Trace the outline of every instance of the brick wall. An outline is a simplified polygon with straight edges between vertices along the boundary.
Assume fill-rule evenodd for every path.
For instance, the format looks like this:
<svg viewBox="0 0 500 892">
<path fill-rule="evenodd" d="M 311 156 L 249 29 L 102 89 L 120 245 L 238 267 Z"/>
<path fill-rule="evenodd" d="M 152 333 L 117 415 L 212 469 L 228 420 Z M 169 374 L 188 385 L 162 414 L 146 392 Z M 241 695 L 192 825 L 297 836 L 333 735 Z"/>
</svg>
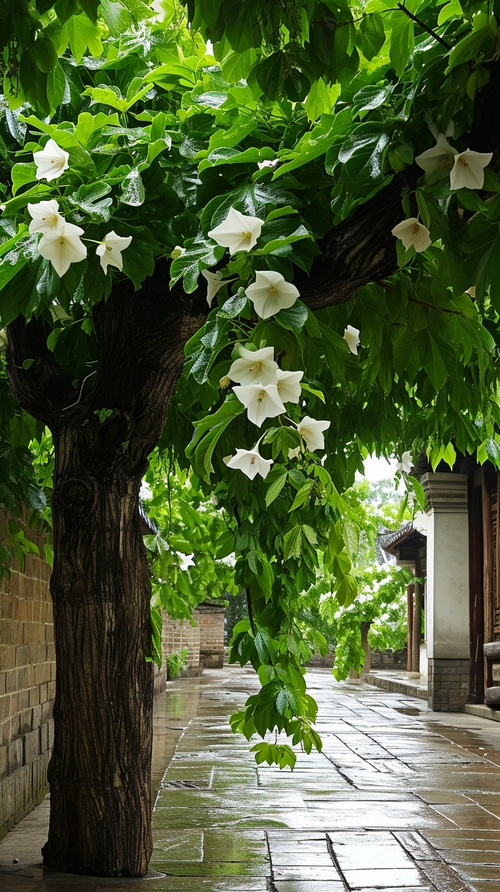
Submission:
<svg viewBox="0 0 500 892">
<path fill-rule="evenodd" d="M 166 678 L 166 660 L 167 656 L 181 651 L 187 647 L 188 652 L 186 668 L 194 674 L 200 674 L 200 631 L 198 610 L 194 610 L 193 618 L 197 625 L 192 626 L 188 620 L 174 620 L 163 611 L 162 616 L 162 646 L 163 662 L 160 670 L 156 671 L 155 682 L 155 693 L 165 692 Z"/>
<path fill-rule="evenodd" d="M 224 627 L 225 609 L 223 606 L 209 603 L 202 603 L 197 610 L 197 621 L 200 627 L 200 663 L 203 667 L 212 668 L 222 668 L 224 661 Z"/>
<path fill-rule="evenodd" d="M 193 618 L 196 625 L 192 626 L 188 620 L 181 621 L 172 619 L 163 611 L 162 640 L 163 663 L 161 669 L 156 671 L 155 680 L 155 692 L 160 693 L 165 690 L 166 676 L 166 659 L 168 655 L 181 652 L 186 647 L 188 651 L 186 668 L 190 674 L 201 674 L 204 667 L 211 668 L 219 668 L 223 666 L 224 656 L 224 627 L 225 607 L 215 604 L 211 604 L 207 602 L 200 605 L 193 613 Z"/>
<path fill-rule="evenodd" d="M 454 712 L 463 712 L 469 699 L 470 679 L 470 659 L 429 659 L 429 682 L 428 705 L 433 711 Z"/>
<path fill-rule="evenodd" d="M 39 557 L 28 555 L 22 571 L 15 561 L 0 582 L 0 838 L 41 800 L 47 791 L 46 775 L 53 735 L 52 710 L 55 691 L 55 658 L 53 636 L 52 607 L 49 590 L 50 567 Z M 6 519 L 0 517 L 0 529 Z M 31 539 L 40 539 L 30 533 Z"/>
</svg>

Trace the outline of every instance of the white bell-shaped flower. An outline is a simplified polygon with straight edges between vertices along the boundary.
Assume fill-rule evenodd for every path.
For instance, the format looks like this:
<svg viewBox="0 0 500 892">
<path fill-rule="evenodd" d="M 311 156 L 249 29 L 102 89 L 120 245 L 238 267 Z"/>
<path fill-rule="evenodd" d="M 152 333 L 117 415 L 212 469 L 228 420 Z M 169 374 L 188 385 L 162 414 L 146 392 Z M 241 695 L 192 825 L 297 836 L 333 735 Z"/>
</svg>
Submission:
<svg viewBox="0 0 500 892">
<path fill-rule="evenodd" d="M 51 137 L 41 151 L 34 153 L 34 162 L 37 168 L 36 175 L 36 179 L 40 180 L 43 179 L 50 181 L 59 177 L 69 166 L 69 153 L 63 150 Z"/>
<path fill-rule="evenodd" d="M 320 420 L 316 420 L 306 415 L 297 426 L 297 430 L 304 441 L 308 450 L 312 451 L 324 449 L 324 436 L 323 432 L 327 430 L 331 425 L 331 421 Z"/>
<path fill-rule="evenodd" d="M 458 153 L 456 149 L 449 144 L 444 134 L 440 133 L 437 137 L 436 145 L 415 157 L 415 163 L 425 171 L 426 175 L 430 175 L 439 170 L 449 171 L 453 168 L 454 158 Z"/>
<path fill-rule="evenodd" d="M 123 267 L 122 251 L 126 249 L 130 244 L 132 240 L 132 236 L 120 237 L 114 231 L 110 231 L 98 246 L 96 250 L 97 255 L 100 256 L 100 261 L 103 271 L 107 272 L 107 266 L 113 266 L 117 268 L 121 271 Z"/>
<path fill-rule="evenodd" d="M 245 407 L 247 411 L 247 417 L 251 422 L 260 427 L 265 419 L 277 416 L 285 412 L 285 407 L 279 395 L 277 385 L 275 384 L 266 384 L 260 383 L 256 384 L 242 385 L 233 387 L 233 391 L 239 400 Z"/>
<path fill-rule="evenodd" d="M 347 344 L 349 349 L 353 354 L 357 355 L 358 351 L 358 346 L 360 345 L 360 341 L 359 337 L 360 331 L 354 327 L 349 324 L 344 331 L 343 337 Z"/>
<path fill-rule="evenodd" d="M 258 473 L 265 479 L 274 461 L 265 459 L 260 454 L 258 448 L 258 444 L 250 450 L 236 448 L 235 456 L 223 458 L 228 467 L 241 470 L 249 479 L 253 480 Z"/>
<path fill-rule="evenodd" d="M 481 153 L 469 150 L 456 155 L 453 168 L 450 173 L 450 190 L 456 190 L 461 188 L 476 189 L 482 189 L 484 182 L 484 169 L 491 161 L 492 157 L 492 153 Z"/>
<path fill-rule="evenodd" d="M 221 246 L 228 248 L 231 255 L 239 251 L 249 251 L 254 247 L 260 235 L 264 221 L 259 218 L 243 214 L 231 206 L 224 221 L 213 229 L 208 232 L 208 235 Z"/>
<path fill-rule="evenodd" d="M 209 307 L 211 307 L 214 298 L 222 287 L 236 280 L 235 277 L 227 279 L 222 279 L 222 273 L 220 270 L 215 272 L 215 273 L 207 269 L 202 270 L 202 276 L 207 280 L 207 302 Z"/>
<path fill-rule="evenodd" d="M 299 290 L 292 284 L 287 282 L 281 274 L 274 271 L 256 271 L 256 282 L 247 287 L 246 294 L 253 304 L 257 315 L 263 319 L 267 319 L 283 309 L 291 308 L 299 296 Z"/>
<path fill-rule="evenodd" d="M 87 257 L 87 249 L 80 237 L 84 231 L 78 226 L 65 222 L 63 227 L 59 230 L 50 230 L 44 233 L 38 244 L 38 250 L 41 256 L 50 261 L 58 275 L 62 277 L 72 263 L 80 262 Z"/>
<path fill-rule="evenodd" d="M 277 377 L 277 388 L 279 396 L 283 403 L 289 402 L 298 403 L 301 396 L 301 387 L 300 382 L 304 374 L 304 371 L 285 371 L 278 368 L 276 373 Z"/>
<path fill-rule="evenodd" d="M 401 460 L 397 463 L 396 468 L 397 471 L 402 471 L 409 474 L 413 466 L 413 461 L 411 453 L 409 451 L 405 451 L 402 455 Z"/>
<path fill-rule="evenodd" d="M 274 360 L 274 347 L 266 347 L 253 351 L 246 348 L 238 343 L 238 349 L 241 356 L 233 362 L 228 372 L 228 377 L 233 381 L 242 385 L 246 385 L 258 383 L 269 384 L 276 384 L 276 376 L 278 365 Z"/>
<path fill-rule="evenodd" d="M 33 234 L 61 230 L 66 222 L 64 218 L 59 212 L 59 205 L 57 201 L 53 200 L 41 201 L 35 204 L 30 202 L 27 206 L 28 211 L 32 218 L 29 228 L 29 232 Z"/>
<path fill-rule="evenodd" d="M 401 240 L 406 250 L 413 246 L 418 253 L 425 251 L 432 244 L 429 233 L 429 230 L 414 217 L 410 217 L 395 226 L 391 231 L 394 236 Z"/>
</svg>

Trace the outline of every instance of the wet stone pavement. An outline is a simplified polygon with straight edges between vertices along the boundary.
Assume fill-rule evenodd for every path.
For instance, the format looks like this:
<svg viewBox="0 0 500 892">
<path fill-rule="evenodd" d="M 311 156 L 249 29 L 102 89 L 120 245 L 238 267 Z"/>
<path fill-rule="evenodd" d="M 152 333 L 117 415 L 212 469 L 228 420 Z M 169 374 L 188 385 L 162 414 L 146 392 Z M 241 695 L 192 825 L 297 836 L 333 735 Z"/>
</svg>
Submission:
<svg viewBox="0 0 500 892">
<path fill-rule="evenodd" d="M 48 805 L 47 800 L 0 843 L 0 892 L 109 892 L 267 892 L 500 892 L 500 724 L 468 715 L 432 713 L 423 701 L 356 683 L 337 684 L 328 670 L 311 670 L 308 674 L 309 689 L 319 704 L 318 729 L 325 745 L 322 754 L 299 755 L 295 772 L 255 764 L 248 742 L 231 734 L 227 719 L 257 687 L 251 671 L 228 668 L 206 671 L 203 677 L 169 682 L 167 694 L 157 701 L 153 779 L 158 792 L 153 820 L 155 847 L 149 875 L 143 880 L 110 880 L 57 874 L 41 867 L 40 849 L 47 831 Z"/>
</svg>

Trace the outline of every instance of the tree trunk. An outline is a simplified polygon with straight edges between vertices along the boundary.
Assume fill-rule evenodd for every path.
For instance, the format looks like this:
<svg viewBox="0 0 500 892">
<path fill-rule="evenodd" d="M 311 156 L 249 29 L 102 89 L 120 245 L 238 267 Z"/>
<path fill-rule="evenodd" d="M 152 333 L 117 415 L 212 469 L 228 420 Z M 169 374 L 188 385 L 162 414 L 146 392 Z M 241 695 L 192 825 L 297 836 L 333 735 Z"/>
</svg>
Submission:
<svg viewBox="0 0 500 892">
<path fill-rule="evenodd" d="M 56 869 L 111 876 L 140 876 L 146 873 L 152 849 L 151 828 L 151 772 L 153 689 L 153 664 L 145 659 L 150 650 L 150 576 L 142 540 L 138 504 L 140 474 L 127 475 L 121 466 L 108 470 L 98 454 L 101 438 L 95 429 L 84 432 L 69 425 L 57 439 L 53 507 L 55 561 L 51 583 L 54 612 L 57 676 L 54 749 L 49 769 L 51 804 L 49 840 L 43 851 L 44 863 Z"/>
<path fill-rule="evenodd" d="M 371 622 L 366 621 L 362 621 L 360 626 L 361 638 L 361 644 L 365 654 L 365 658 L 363 667 L 362 674 L 367 674 L 371 668 L 371 650 L 368 638 Z"/>
<path fill-rule="evenodd" d="M 13 391 L 27 411 L 47 424 L 53 433 L 56 456 L 53 497 L 54 565 L 51 581 L 56 651 L 55 741 L 49 772 L 51 803 L 49 837 L 43 851 L 44 863 L 58 870 L 104 876 L 144 876 L 152 850 L 151 819 L 151 761 L 153 718 L 153 664 L 145 659 L 151 648 L 150 603 L 151 581 L 140 525 L 139 492 L 148 457 L 162 433 L 166 407 L 183 368 L 183 346 L 202 321 L 173 298 L 159 305 L 157 290 L 136 294 L 121 291 L 96 308 L 94 319 L 100 355 L 92 378 L 75 384 L 66 377 L 46 347 L 46 333 L 39 319 L 26 325 L 21 317 L 9 329 L 9 372 Z M 36 358 L 27 370 L 22 367 L 25 358 Z"/>
</svg>

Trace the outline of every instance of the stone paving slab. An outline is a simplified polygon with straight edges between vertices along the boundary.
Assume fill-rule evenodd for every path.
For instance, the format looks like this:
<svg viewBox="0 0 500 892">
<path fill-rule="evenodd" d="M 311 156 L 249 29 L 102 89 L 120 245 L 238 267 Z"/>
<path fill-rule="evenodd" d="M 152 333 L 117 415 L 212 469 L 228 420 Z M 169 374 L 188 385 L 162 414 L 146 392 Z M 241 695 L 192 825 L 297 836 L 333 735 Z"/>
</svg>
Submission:
<svg viewBox="0 0 500 892">
<path fill-rule="evenodd" d="M 393 892 L 500 892 L 500 725 L 477 717 L 431 713 L 422 701 L 359 684 L 337 684 L 328 670 L 312 670 L 308 675 L 311 692 L 319 702 L 318 730 L 324 739 L 324 753 L 300 754 L 293 774 L 268 766 L 256 766 L 249 744 L 228 732 L 228 718 L 257 687 L 253 672 L 231 668 L 207 671 L 203 677 L 169 682 L 166 698 L 160 698 L 156 726 L 154 849 L 150 872 L 145 880 L 119 880 L 69 876 L 42 869 L 39 850 L 45 839 L 49 804 L 45 803 L 0 842 L 0 892 L 161 892 Z"/>
</svg>

